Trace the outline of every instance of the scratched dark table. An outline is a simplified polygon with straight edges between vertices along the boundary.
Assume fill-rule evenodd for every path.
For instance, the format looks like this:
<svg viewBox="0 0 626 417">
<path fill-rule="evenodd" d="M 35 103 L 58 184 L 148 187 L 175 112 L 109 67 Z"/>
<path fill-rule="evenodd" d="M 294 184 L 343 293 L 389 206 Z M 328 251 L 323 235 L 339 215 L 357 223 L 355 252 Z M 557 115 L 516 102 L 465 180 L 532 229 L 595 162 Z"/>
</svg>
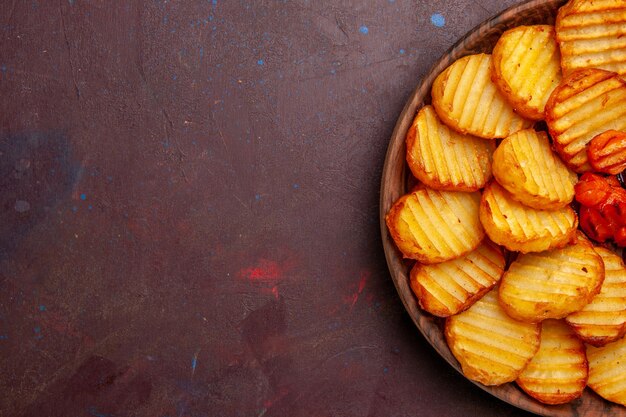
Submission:
<svg viewBox="0 0 626 417">
<path fill-rule="evenodd" d="M 524 416 L 529 415 L 483 392 L 452 369 L 426 342 L 404 311 L 388 273 L 380 238 L 378 211 L 379 185 L 387 144 L 397 118 L 410 93 L 435 60 L 469 29 L 515 2 L 511 0 L 454 1 L 299 1 L 155 0 L 114 2 L 93 0 L 1 0 L 0 9 L 0 415 L 44 417 L 347 416 Z"/>
</svg>

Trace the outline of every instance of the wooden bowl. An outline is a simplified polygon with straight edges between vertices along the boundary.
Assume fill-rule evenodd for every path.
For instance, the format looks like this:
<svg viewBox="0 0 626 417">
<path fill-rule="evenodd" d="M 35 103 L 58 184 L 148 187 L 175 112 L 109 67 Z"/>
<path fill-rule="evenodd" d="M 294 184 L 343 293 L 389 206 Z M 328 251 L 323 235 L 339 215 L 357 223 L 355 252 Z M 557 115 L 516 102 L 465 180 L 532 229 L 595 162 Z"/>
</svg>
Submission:
<svg viewBox="0 0 626 417">
<path fill-rule="evenodd" d="M 479 25 L 462 38 L 445 54 L 437 61 L 414 91 L 398 119 L 389 144 L 385 160 L 381 184 L 380 207 L 380 224 L 387 263 L 393 280 L 403 304 L 417 327 L 428 341 L 449 364 L 462 374 L 460 366 L 447 346 L 443 332 L 443 320 L 421 310 L 409 286 L 409 274 L 412 263 L 404 259 L 396 247 L 383 219 L 391 206 L 398 198 L 407 193 L 413 180 L 405 160 L 405 140 L 406 134 L 418 110 L 424 105 L 430 103 L 430 91 L 432 83 L 438 74 L 456 60 L 466 55 L 485 52 L 490 53 L 498 38 L 505 30 L 519 25 L 542 24 L 553 24 L 558 9 L 566 0 L 531 0 L 512 7 Z M 626 417 L 626 408 L 604 400 L 588 388 L 581 398 L 565 405 L 551 406 L 540 403 L 526 394 L 513 383 L 490 387 L 475 383 L 479 387 L 504 401 L 520 408 L 540 415 L 549 416 L 585 417 L 605 415 Z"/>
</svg>

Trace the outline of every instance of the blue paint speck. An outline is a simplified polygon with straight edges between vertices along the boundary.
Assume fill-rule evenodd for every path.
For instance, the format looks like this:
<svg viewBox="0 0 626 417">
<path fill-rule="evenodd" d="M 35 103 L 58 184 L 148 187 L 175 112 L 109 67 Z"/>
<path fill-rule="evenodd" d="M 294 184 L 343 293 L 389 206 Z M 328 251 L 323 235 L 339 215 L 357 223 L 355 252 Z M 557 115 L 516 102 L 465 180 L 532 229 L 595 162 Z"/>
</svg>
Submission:
<svg viewBox="0 0 626 417">
<path fill-rule="evenodd" d="M 88 410 L 89 414 L 95 417 L 111 417 L 114 415 L 99 412 L 95 406 L 92 406 L 88 408 Z"/>
<path fill-rule="evenodd" d="M 38 326 L 34 327 L 33 329 L 35 333 L 39 333 L 41 332 L 41 328 Z"/>
<path fill-rule="evenodd" d="M 8 340 L 8 336 L 6 335 L 0 335 L 0 340 Z"/>
<path fill-rule="evenodd" d="M 296 183 L 294 183 L 293 186 L 294 189 L 299 189 L 300 187 L 300 185 Z"/>
<path fill-rule="evenodd" d="M 256 194 L 255 196 L 255 200 L 257 201 L 261 200 L 261 196 L 260 194 Z"/>
<path fill-rule="evenodd" d="M 87 197 L 85 193 L 81 193 L 83 194 L 80 194 L 80 199 L 84 201 L 85 199 L 86 201 Z"/>
<path fill-rule="evenodd" d="M 174 74 L 171 76 L 172 80 L 177 80 L 177 76 L 178 75 Z"/>
<path fill-rule="evenodd" d="M 68 0 L 68 2 L 71 6 L 72 5 L 75 3 L 75 0 Z"/>
<path fill-rule="evenodd" d="M 336 70 L 334 68 L 330 70 L 330 73 L 334 75 L 336 74 Z"/>
<path fill-rule="evenodd" d="M 199 51 L 201 59 L 204 55 L 204 50 L 202 46 Z"/>
<path fill-rule="evenodd" d="M 257 62 L 258 65 L 264 65 L 264 61 L 263 59 L 259 59 Z"/>
<path fill-rule="evenodd" d="M 367 26 L 364 25 L 359 28 L 360 33 L 364 34 L 368 34 L 369 30 Z"/>
<path fill-rule="evenodd" d="M 92 204 L 91 206 L 90 204 L 88 207 L 89 210 L 92 210 L 93 208 Z"/>
<path fill-rule="evenodd" d="M 407 52 L 403 49 L 400 49 L 399 52 L 402 56 L 403 55 Z"/>
<path fill-rule="evenodd" d="M 77 206 L 73 206 L 72 209 L 72 210 L 75 214 L 78 210 L 78 207 Z"/>
<path fill-rule="evenodd" d="M 39 308 L 39 310 L 43 312 L 44 311 L 46 311 L 46 306 L 44 305 L 40 305 Z"/>
<path fill-rule="evenodd" d="M 442 14 L 438 13 L 434 13 L 433 15 L 432 13 L 430 20 L 433 25 L 437 27 L 441 27 L 445 26 L 445 18 Z"/>
<path fill-rule="evenodd" d="M 389 370 L 386 366 L 383 370 L 384 373 L 387 374 Z"/>
</svg>

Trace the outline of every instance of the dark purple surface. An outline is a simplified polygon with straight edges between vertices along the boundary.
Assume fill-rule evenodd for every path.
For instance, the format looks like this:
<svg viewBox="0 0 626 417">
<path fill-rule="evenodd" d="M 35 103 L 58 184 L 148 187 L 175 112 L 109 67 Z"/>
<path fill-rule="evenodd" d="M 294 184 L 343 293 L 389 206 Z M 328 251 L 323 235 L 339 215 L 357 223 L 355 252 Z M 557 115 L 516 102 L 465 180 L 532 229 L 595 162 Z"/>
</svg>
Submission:
<svg viewBox="0 0 626 417">
<path fill-rule="evenodd" d="M 190 416 L 522 416 L 526 414 L 481 391 L 450 368 L 424 340 L 405 313 L 389 276 L 379 236 L 378 190 L 385 151 L 394 123 L 411 91 L 428 68 L 460 35 L 515 1 L 348 1 L 344 3 L 304 1 L 168 1 L 8 0 L 0 3 L 0 191 L 0 416 Z"/>
</svg>

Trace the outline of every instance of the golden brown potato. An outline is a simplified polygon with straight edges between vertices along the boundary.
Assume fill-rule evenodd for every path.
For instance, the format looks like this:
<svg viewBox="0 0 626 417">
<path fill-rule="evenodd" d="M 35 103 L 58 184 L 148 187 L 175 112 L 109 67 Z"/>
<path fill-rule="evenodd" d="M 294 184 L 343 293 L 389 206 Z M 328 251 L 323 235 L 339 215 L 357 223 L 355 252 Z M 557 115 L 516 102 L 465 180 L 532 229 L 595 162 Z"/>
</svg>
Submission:
<svg viewBox="0 0 626 417">
<path fill-rule="evenodd" d="M 494 141 L 489 141 L 466 134 L 461 134 L 450 129 L 441 121 L 432 107 L 427 105 L 419 111 L 407 134 L 407 161 L 413 175 L 423 183 L 434 189 L 454 191 L 475 191 L 481 189 L 491 177 L 491 161 L 495 145 Z"/>
<path fill-rule="evenodd" d="M 623 337 L 626 332 L 626 269 L 621 258 L 606 248 L 596 247 L 595 251 L 602 257 L 605 269 L 605 278 L 599 293 L 592 298 L 591 302 L 578 311 L 566 317 L 566 321 L 573 329 L 580 338 L 586 342 L 595 346 L 601 346 Z"/>
<path fill-rule="evenodd" d="M 427 265 L 416 263 L 413 267 L 410 274 L 410 285 L 422 308 L 432 314 L 441 317 L 447 317 L 465 310 L 492 288 L 500 279 L 504 271 L 505 261 L 502 251 L 498 246 L 486 240 L 473 251 L 459 258 L 437 264 Z"/>
<path fill-rule="evenodd" d="M 441 262 L 461 256 L 475 249 L 480 243 L 484 236 L 484 231 L 478 218 L 478 208 L 480 200 L 480 192 L 471 193 L 433 190 L 426 187 L 421 187 L 399 199 L 391 208 L 386 216 L 386 223 L 397 246 L 405 257 L 414 259 L 426 264 Z"/>
<path fill-rule="evenodd" d="M 586 386 L 588 375 L 588 365 L 584 343 L 577 338 L 575 333 L 563 321 L 550 319 L 542 322 L 540 345 L 539 350 L 516 380 L 517 384 L 528 394 L 539 401 L 548 404 L 561 404 L 569 402 L 581 396 Z"/>
<path fill-rule="evenodd" d="M 583 69 L 574 71 L 563 79 L 561 83 L 552 93 L 546 105 L 546 121 L 557 152 L 565 163 L 578 173 L 589 171 L 591 167 L 588 160 L 587 149 L 590 141 L 596 136 L 608 130 L 626 131 L 626 82 L 618 74 L 598 69 Z"/>
<path fill-rule="evenodd" d="M 534 120 L 543 120 L 545 105 L 551 93 L 561 81 L 560 54 L 554 35 L 554 27 L 550 25 L 535 25 L 533 26 L 518 26 L 503 33 L 494 47 L 492 55 L 492 79 L 501 92 L 521 116 Z"/>
<path fill-rule="evenodd" d="M 531 126 L 532 122 L 523 118 L 514 112 L 513 108 L 500 93 L 491 79 L 491 55 L 485 54 L 478 54 L 464 57 L 456 61 L 439 75 L 434 81 L 431 92 L 432 104 L 440 118 L 451 128 L 462 133 L 467 133 L 488 139 L 503 138 L 517 131 Z"/>
<path fill-rule="evenodd" d="M 556 31 L 556 38 L 560 48 L 562 69 L 566 74 L 574 70 L 584 68 L 599 68 L 626 75 L 626 3 L 622 0 L 604 0 L 600 1 L 580 0 L 570 0 L 567 4 L 561 7 L 558 12 L 555 25 Z"/>
<path fill-rule="evenodd" d="M 524 253 L 542 251 L 563 246 L 574 240 L 578 221 L 575 211 L 569 205 L 557 210 L 540 210 L 529 207 L 513 199 L 507 191 L 494 180 L 485 187 L 480 204 L 480 220 L 489 238 L 496 243 L 512 251 L 518 251 Z"/>
<path fill-rule="evenodd" d="M 445 337 L 452 352 L 461 365 L 464 375 L 468 378 L 486 385 L 498 385 L 515 380 L 538 350 L 540 337 L 540 324 L 521 322 L 513 319 L 502 310 L 498 301 L 496 287 L 463 312 L 447 318 L 445 326 Z"/>
<path fill-rule="evenodd" d="M 497 181 L 508 191 L 515 200 L 533 208 L 551 210 L 562 208 L 572 202 L 574 195 L 574 186 L 578 179 L 576 174 L 568 168 L 552 150 L 546 132 L 538 132 L 533 129 L 526 129 L 515 133 L 502 141 L 493 156 L 493 174 Z"/>
<path fill-rule="evenodd" d="M 626 338 L 621 338 L 616 341 L 601 347 L 595 347 L 591 345 L 586 345 L 586 352 L 589 365 L 589 375 L 587 385 L 598 394 L 602 397 L 610 401 L 624 405 L 626 405 Z"/>
<path fill-rule="evenodd" d="M 509 267 L 501 279 L 499 290 L 499 297 L 502 307 L 511 317 L 528 322 L 538 322 L 550 318 L 562 318 L 581 309 L 590 302 L 594 295 L 598 293 L 604 279 L 604 263 L 585 236 L 580 232 L 575 243 L 562 248 L 536 253 L 521 254 Z"/>
</svg>

